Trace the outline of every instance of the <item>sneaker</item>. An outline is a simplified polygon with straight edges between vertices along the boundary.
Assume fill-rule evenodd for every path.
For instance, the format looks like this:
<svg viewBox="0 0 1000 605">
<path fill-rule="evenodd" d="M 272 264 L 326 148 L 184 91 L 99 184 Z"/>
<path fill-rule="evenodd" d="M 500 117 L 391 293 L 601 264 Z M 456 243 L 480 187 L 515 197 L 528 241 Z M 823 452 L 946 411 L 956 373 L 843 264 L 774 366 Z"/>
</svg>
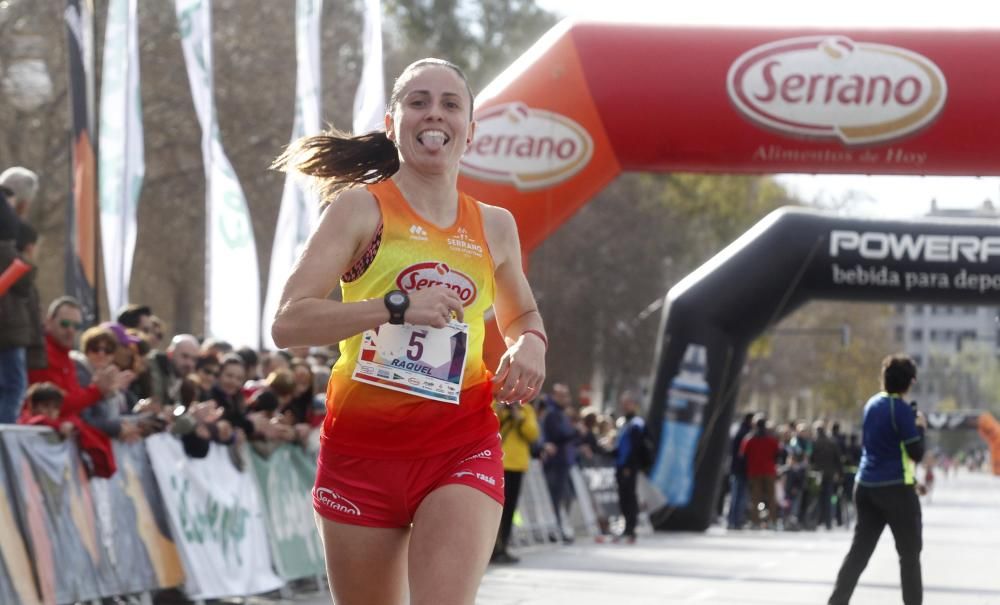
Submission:
<svg viewBox="0 0 1000 605">
<path fill-rule="evenodd" d="M 490 559 L 490 563 L 497 564 L 515 564 L 521 560 L 506 551 L 498 551 L 493 553 Z"/>
</svg>

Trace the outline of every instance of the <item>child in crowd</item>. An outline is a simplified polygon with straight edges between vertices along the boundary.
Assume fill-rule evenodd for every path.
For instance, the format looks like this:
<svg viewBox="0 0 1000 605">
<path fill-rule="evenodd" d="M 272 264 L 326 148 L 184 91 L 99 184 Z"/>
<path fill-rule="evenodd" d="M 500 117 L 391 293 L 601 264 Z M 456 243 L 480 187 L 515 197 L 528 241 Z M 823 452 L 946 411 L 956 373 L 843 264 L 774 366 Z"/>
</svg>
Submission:
<svg viewBox="0 0 1000 605">
<path fill-rule="evenodd" d="M 27 417 L 21 419 L 22 424 L 48 426 L 64 438 L 76 437 L 80 450 L 81 457 L 88 472 L 92 476 L 107 478 L 113 476 L 117 469 L 111 443 L 107 436 L 86 423 L 77 414 L 65 415 L 62 406 L 64 396 L 62 391 L 51 382 L 43 382 L 32 385 L 28 390 L 27 399 L 29 410 Z"/>
<path fill-rule="evenodd" d="M 60 420 L 60 411 L 63 401 L 63 392 L 53 384 L 48 382 L 31 385 L 27 393 L 27 402 L 30 407 L 30 414 L 24 422 L 25 424 L 49 426 L 64 438 L 71 437 L 75 430 L 74 424 L 67 420 Z"/>
</svg>

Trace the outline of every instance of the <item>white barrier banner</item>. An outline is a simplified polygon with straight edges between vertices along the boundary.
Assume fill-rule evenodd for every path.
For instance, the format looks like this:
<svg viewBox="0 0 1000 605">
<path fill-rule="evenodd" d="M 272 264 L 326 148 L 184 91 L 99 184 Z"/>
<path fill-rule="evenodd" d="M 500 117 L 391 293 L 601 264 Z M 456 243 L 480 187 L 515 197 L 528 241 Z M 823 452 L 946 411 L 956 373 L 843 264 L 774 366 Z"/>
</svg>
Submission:
<svg viewBox="0 0 1000 605">
<path fill-rule="evenodd" d="M 319 537 L 313 512 L 312 487 L 315 480 L 317 466 L 315 456 L 307 455 L 300 446 L 286 444 L 275 450 L 267 458 L 251 452 L 251 457 L 268 515 L 272 554 L 279 576 L 286 580 L 323 575 L 326 569 L 322 542 Z"/>
<path fill-rule="evenodd" d="M 273 572 L 262 503 L 252 473 L 239 471 L 233 466 L 228 449 L 213 443 L 207 457 L 200 459 L 187 458 L 179 439 L 167 434 L 158 434 L 146 439 L 147 451 L 169 515 L 171 527 L 187 576 L 185 591 L 190 599 L 206 599 L 257 594 L 278 589 L 284 584 Z"/>
</svg>

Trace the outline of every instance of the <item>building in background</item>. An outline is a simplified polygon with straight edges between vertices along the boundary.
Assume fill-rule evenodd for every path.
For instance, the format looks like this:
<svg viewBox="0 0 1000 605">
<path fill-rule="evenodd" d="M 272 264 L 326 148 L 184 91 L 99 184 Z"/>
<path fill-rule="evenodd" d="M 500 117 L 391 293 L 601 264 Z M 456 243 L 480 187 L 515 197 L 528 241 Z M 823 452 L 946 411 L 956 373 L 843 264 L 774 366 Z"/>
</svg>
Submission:
<svg viewBox="0 0 1000 605">
<path fill-rule="evenodd" d="M 911 391 L 911 395 L 925 411 L 953 409 L 977 409 L 990 407 L 996 395 L 990 392 L 989 381 L 996 370 L 997 357 L 1000 352 L 1000 310 L 996 307 L 918 304 L 896 304 L 893 320 L 894 341 L 899 349 L 912 356 L 918 365 L 918 382 Z M 933 199 L 928 217 L 938 217 L 999 219 L 1000 214 L 989 199 L 977 208 L 955 209 L 941 209 Z"/>
</svg>

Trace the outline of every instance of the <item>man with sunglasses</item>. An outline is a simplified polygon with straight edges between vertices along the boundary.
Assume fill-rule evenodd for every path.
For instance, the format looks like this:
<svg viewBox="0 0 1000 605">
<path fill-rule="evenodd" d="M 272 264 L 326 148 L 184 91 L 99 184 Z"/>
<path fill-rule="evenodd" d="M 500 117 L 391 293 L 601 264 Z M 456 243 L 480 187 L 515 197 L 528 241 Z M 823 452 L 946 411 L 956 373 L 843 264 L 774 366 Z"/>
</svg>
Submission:
<svg viewBox="0 0 1000 605">
<path fill-rule="evenodd" d="M 63 415 L 73 415 L 102 400 L 106 397 L 125 388 L 130 377 L 112 365 L 94 373 L 92 385 L 85 387 L 80 386 L 75 365 L 70 356 L 70 352 L 74 347 L 78 334 L 83 329 L 82 316 L 82 307 L 74 297 L 65 296 L 56 299 L 49 305 L 45 327 L 45 339 L 48 368 L 29 370 L 29 383 L 52 382 L 64 392 L 64 399 L 61 411 Z"/>
</svg>

